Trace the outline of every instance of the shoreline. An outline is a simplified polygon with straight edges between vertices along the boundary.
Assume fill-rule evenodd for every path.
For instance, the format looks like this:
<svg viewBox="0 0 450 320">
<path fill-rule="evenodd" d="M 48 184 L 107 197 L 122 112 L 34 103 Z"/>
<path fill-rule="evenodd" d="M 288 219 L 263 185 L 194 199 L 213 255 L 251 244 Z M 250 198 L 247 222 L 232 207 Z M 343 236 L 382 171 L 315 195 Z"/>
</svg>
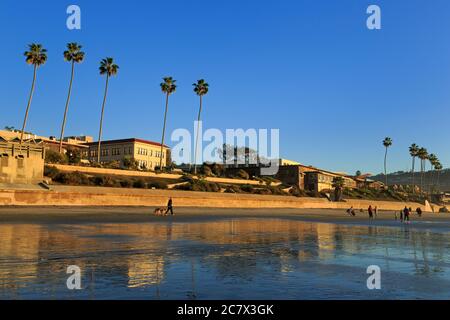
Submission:
<svg viewBox="0 0 450 320">
<path fill-rule="evenodd" d="M 175 216 L 153 216 L 153 207 L 106 206 L 102 207 L 94 206 L 79 207 L 61 206 L 2 206 L 0 210 L 0 224 L 32 223 L 37 224 L 74 224 L 97 223 L 199 223 L 227 219 L 280 219 L 316 223 L 326 223 L 362 226 L 401 227 L 426 229 L 430 228 L 450 231 L 450 214 L 440 213 L 423 213 L 422 217 L 412 214 L 410 224 L 403 224 L 395 220 L 393 211 L 379 211 L 377 219 L 369 220 L 367 212 L 357 212 L 357 217 L 351 217 L 343 209 L 282 209 L 278 208 L 250 209 L 191 207 L 174 207 Z"/>
</svg>

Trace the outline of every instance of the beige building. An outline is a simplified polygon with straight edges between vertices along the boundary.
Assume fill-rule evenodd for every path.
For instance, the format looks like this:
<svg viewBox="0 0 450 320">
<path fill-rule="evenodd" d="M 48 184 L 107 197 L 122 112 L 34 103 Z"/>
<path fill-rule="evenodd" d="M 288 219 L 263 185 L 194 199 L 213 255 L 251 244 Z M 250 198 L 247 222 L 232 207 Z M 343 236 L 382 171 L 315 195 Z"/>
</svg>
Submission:
<svg viewBox="0 0 450 320">
<path fill-rule="evenodd" d="M 312 171 L 306 172 L 305 177 L 305 189 L 313 191 L 320 192 L 324 190 L 330 190 L 334 189 L 333 186 L 333 179 L 336 177 L 342 177 L 344 181 L 344 187 L 352 189 L 357 187 L 356 182 L 354 179 L 348 177 L 341 174 L 320 170 L 316 171 Z"/>
<path fill-rule="evenodd" d="M 8 183 L 31 184 L 37 183 L 43 180 L 45 149 L 42 143 L 27 142 L 22 144 L 22 148 L 16 140 L 10 140 L 0 137 L 0 183 Z"/>
<path fill-rule="evenodd" d="M 104 163 L 106 162 L 119 161 L 122 167 L 125 158 L 137 160 L 139 168 L 153 170 L 159 166 L 161 147 L 160 143 L 145 140 L 136 138 L 131 138 L 129 139 L 111 140 L 101 141 L 101 150 L 100 161 Z M 89 147 L 85 154 L 88 159 L 93 162 L 97 161 L 98 142 L 84 144 Z M 162 166 L 165 167 L 168 165 L 168 158 L 170 158 L 170 148 L 167 146 L 163 146 L 163 161 Z"/>
</svg>

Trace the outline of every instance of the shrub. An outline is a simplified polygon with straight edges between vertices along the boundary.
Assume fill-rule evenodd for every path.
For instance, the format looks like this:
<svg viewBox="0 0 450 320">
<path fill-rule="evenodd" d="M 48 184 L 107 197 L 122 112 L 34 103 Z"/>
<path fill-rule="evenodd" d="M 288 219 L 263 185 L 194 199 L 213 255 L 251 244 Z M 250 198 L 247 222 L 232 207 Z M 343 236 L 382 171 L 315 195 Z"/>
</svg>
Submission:
<svg viewBox="0 0 450 320">
<path fill-rule="evenodd" d="M 45 153 L 45 161 L 46 163 L 61 164 L 67 164 L 68 162 L 67 156 L 64 154 L 60 154 L 60 153 L 50 149 L 47 149 Z"/>
<path fill-rule="evenodd" d="M 116 160 L 117 161 L 111 161 L 103 164 L 104 169 L 105 168 L 114 169 L 121 169 L 120 161 Z"/>
<path fill-rule="evenodd" d="M 254 187 L 251 185 L 243 185 L 239 187 L 241 188 L 240 189 L 245 192 L 250 193 L 252 193 L 254 191 Z"/>
<path fill-rule="evenodd" d="M 123 167 L 130 170 L 137 170 L 139 166 L 139 165 L 138 161 L 133 158 L 129 156 L 125 156 L 123 160 Z"/>
<path fill-rule="evenodd" d="M 167 189 L 168 187 L 167 183 L 158 181 L 156 182 L 152 182 L 148 183 L 148 188 L 163 189 Z"/>
<path fill-rule="evenodd" d="M 81 155 L 81 151 L 78 149 L 72 148 L 68 148 L 66 154 L 67 163 L 76 165 L 80 163 L 81 161 L 82 156 Z"/>
<path fill-rule="evenodd" d="M 44 176 L 50 177 L 51 179 L 55 179 L 55 178 L 60 172 L 56 167 L 52 166 L 47 166 L 47 164 L 44 168 Z"/>
<path fill-rule="evenodd" d="M 136 188 L 146 188 L 146 184 L 144 180 L 142 179 L 138 179 L 133 182 L 133 187 Z"/>
<path fill-rule="evenodd" d="M 242 193 L 242 191 L 239 186 L 235 185 L 230 185 L 226 187 L 225 192 L 226 193 Z"/>
<path fill-rule="evenodd" d="M 241 179 L 247 180 L 251 177 L 249 175 L 245 170 L 241 169 L 237 172 L 236 177 L 237 177 Z"/>
<path fill-rule="evenodd" d="M 89 185 L 90 183 L 88 176 L 82 173 L 78 172 L 67 173 L 65 172 L 59 172 L 61 173 L 57 174 L 53 180 L 59 183 L 65 184 L 68 185 Z"/>
<path fill-rule="evenodd" d="M 222 176 L 225 170 L 224 171 L 224 166 L 220 164 L 214 163 L 211 167 L 212 173 L 217 176 Z"/>
<path fill-rule="evenodd" d="M 207 176 L 211 176 L 212 175 L 212 171 L 211 168 L 206 165 L 203 165 L 202 167 L 202 171 L 201 171 L 203 175 Z"/>
<path fill-rule="evenodd" d="M 122 181 L 121 179 L 119 183 L 122 188 L 131 188 L 133 186 L 133 182 L 131 180 L 127 179 L 123 179 Z"/>
</svg>

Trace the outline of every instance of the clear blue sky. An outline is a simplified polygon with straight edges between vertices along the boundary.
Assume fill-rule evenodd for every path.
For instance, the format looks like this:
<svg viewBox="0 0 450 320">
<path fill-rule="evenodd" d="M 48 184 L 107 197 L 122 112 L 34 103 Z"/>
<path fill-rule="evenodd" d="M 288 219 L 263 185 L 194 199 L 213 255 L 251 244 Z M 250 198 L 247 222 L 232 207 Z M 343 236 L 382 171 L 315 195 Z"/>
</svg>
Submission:
<svg viewBox="0 0 450 320">
<path fill-rule="evenodd" d="M 334 170 L 353 172 L 358 169 L 365 172 L 380 173 L 383 167 L 383 148 L 381 142 L 386 135 L 392 137 L 394 143 L 389 156 L 389 171 L 405 170 L 411 165 L 407 147 L 414 142 L 437 154 L 445 166 L 449 167 L 450 115 L 450 0 L 409 0 L 387 1 L 327 0 L 303 1 L 219 0 L 196 3 L 182 0 L 164 1 L 23 1 L 1 0 L 0 5 L 0 33 L 2 44 L 0 52 L 0 126 L 11 125 L 20 128 L 32 77 L 32 67 L 25 65 L 23 54 L 29 42 L 42 43 L 48 50 L 49 61 L 39 71 L 38 80 L 27 129 L 42 135 L 58 135 L 62 118 L 69 77 L 70 65 L 63 60 L 62 53 L 67 42 L 76 41 L 83 45 L 86 52 L 86 61 L 77 68 L 66 135 L 97 135 L 104 81 L 98 74 L 98 64 L 101 58 L 112 56 L 120 66 L 119 75 L 111 81 L 104 125 L 104 139 L 135 137 L 160 140 L 164 98 L 160 91 L 159 84 L 163 76 L 170 75 L 178 80 L 178 90 L 171 99 L 167 131 L 182 127 L 191 128 L 199 103 L 190 86 L 196 79 L 205 78 L 210 84 L 210 93 L 206 96 L 203 116 L 205 128 L 280 128 L 282 157 Z M 82 12 L 82 31 L 69 31 L 66 27 L 66 7 L 71 4 L 80 5 Z M 366 8 L 371 4 L 380 5 L 382 12 L 382 31 L 371 31 L 366 28 Z"/>
</svg>

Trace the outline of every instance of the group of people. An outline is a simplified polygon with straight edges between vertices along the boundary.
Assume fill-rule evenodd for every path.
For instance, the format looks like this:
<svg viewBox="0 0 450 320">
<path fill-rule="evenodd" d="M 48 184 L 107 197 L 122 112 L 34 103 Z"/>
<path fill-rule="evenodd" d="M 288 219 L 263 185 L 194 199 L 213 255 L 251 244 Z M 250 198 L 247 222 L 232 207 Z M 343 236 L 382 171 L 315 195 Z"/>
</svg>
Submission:
<svg viewBox="0 0 450 320">
<path fill-rule="evenodd" d="M 369 204 L 368 210 L 369 218 L 372 219 L 376 218 L 378 215 L 378 208 L 376 205 L 374 208 L 370 205 Z M 353 206 L 348 209 L 347 210 L 347 214 L 349 214 L 351 216 L 356 216 L 356 213 L 353 207 Z M 360 209 L 360 212 L 362 213 L 365 211 L 362 209 Z"/>
<path fill-rule="evenodd" d="M 395 214 L 395 220 L 399 220 L 397 219 L 400 218 L 400 222 L 410 223 L 410 216 L 411 216 L 413 211 L 411 207 L 409 209 L 406 205 L 405 208 L 399 212 L 399 218 L 397 215 L 397 211 Z M 416 210 L 417 215 L 418 215 L 420 218 L 422 214 L 422 210 L 419 206 Z"/>
<path fill-rule="evenodd" d="M 405 208 L 401 210 L 400 211 L 400 216 L 397 215 L 397 212 L 395 212 L 395 220 L 399 220 L 397 219 L 400 218 L 400 222 L 410 223 L 410 217 L 412 214 L 412 208 L 408 208 L 406 205 Z M 369 218 L 370 219 L 372 219 L 377 218 L 378 214 L 378 206 L 372 207 L 370 204 L 367 210 Z M 356 213 L 353 207 L 353 206 L 348 209 L 347 210 L 347 214 L 351 216 L 356 216 Z M 419 206 L 416 210 L 417 214 L 420 218 L 422 214 L 422 210 Z M 360 209 L 361 214 L 365 210 L 361 209 Z"/>
</svg>

